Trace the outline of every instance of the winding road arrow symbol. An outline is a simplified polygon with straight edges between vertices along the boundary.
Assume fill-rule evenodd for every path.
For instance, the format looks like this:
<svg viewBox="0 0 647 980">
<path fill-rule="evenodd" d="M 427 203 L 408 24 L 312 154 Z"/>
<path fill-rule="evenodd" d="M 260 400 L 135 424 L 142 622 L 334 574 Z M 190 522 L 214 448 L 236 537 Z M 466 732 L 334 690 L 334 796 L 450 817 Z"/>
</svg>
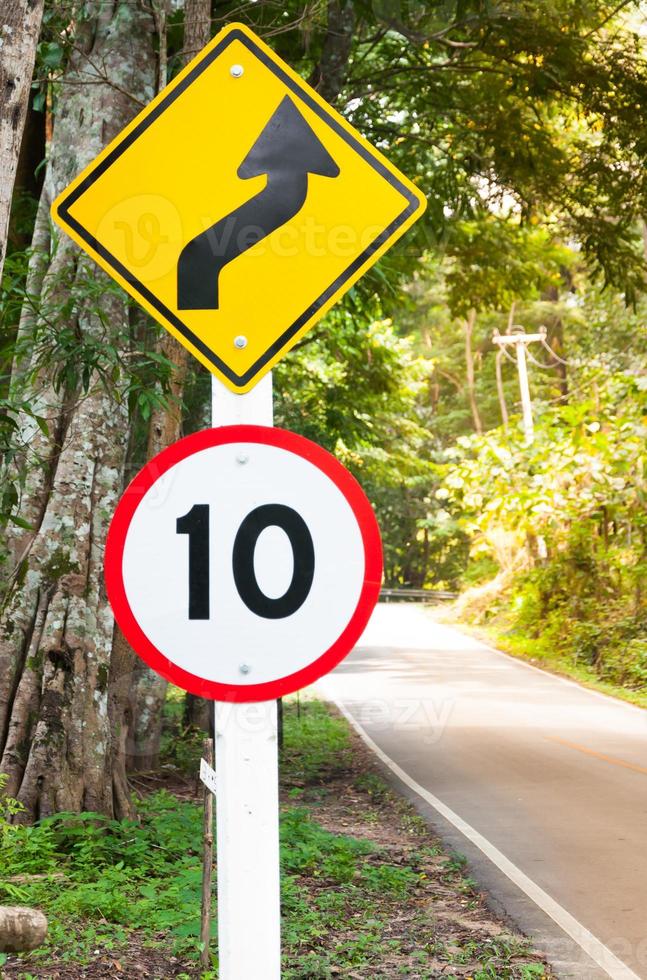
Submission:
<svg viewBox="0 0 647 980">
<path fill-rule="evenodd" d="M 294 217 L 300 211 L 307 197 L 309 174 L 331 177 L 338 177 L 340 169 L 289 97 L 285 96 L 236 172 L 239 178 L 246 179 L 267 174 L 266 187 L 237 209 L 231 212 L 185 245 L 180 254 L 177 271 L 178 295 L 178 310 L 215 310 L 219 308 L 219 274 L 226 265 Z"/>
</svg>

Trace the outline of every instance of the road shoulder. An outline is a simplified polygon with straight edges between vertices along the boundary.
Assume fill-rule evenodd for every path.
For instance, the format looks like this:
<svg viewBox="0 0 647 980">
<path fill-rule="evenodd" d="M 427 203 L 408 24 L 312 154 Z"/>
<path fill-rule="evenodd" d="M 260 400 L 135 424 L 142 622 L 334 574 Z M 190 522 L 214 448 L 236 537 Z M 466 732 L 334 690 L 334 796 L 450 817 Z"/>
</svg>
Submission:
<svg viewBox="0 0 647 980">
<path fill-rule="evenodd" d="M 345 716 L 374 758 L 374 762 L 389 786 L 411 805 L 440 840 L 443 846 L 464 859 L 466 869 L 489 913 L 512 930 L 526 937 L 539 957 L 550 967 L 548 975 L 571 980 L 606 980 L 610 977 L 635 977 L 631 972 L 618 962 L 618 971 L 614 970 L 614 955 L 601 947 L 602 956 L 609 955 L 609 969 L 604 969 L 530 897 L 483 852 L 451 819 L 447 817 L 425 797 L 433 798 L 404 773 L 381 751 L 353 718 L 341 705 L 334 704 Z"/>
</svg>

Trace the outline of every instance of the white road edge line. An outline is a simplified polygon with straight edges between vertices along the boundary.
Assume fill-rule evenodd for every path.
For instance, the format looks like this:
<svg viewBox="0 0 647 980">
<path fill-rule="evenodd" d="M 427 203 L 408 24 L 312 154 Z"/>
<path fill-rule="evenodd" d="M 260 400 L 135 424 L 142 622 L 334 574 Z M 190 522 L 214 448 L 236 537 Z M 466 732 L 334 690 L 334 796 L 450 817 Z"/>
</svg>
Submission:
<svg viewBox="0 0 647 980">
<path fill-rule="evenodd" d="M 372 739 L 359 723 L 338 699 L 327 694 L 328 699 L 334 703 L 365 743 L 384 764 L 406 785 L 430 805 L 469 840 L 502 872 L 568 935 L 597 964 L 614 980 L 640 980 L 640 978 L 588 930 L 475 829 L 441 801 L 417 782 L 394 762 Z M 321 689 L 325 686 L 320 681 L 317 686 Z"/>
</svg>

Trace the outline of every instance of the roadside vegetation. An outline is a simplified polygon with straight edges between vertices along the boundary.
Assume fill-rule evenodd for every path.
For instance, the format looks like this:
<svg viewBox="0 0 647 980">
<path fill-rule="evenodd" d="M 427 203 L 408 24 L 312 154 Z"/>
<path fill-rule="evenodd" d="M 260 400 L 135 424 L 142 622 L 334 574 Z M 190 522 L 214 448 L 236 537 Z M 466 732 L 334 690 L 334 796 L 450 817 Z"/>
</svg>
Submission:
<svg viewBox="0 0 647 980">
<path fill-rule="evenodd" d="M 50 202 L 219 30 L 234 19 L 248 24 L 418 185 L 429 201 L 424 217 L 277 366 L 273 376 L 275 421 L 329 448 L 358 478 L 375 507 L 384 541 L 385 586 L 460 591 L 456 614 L 510 650 L 647 703 L 647 230 L 647 31 L 642 0 L 435 0 L 431 2 L 367 0 L 16 0 L 0 12 L 0 83 L 8 71 L 22 78 L 0 111 L 0 900 L 41 906 L 51 918 L 48 946 L 2 965 L 6 977 L 196 976 L 201 808 L 195 774 L 209 705 L 174 690 L 140 663 L 114 626 L 102 575 L 105 538 L 115 505 L 129 479 L 159 450 L 210 423 L 210 376 L 50 223 Z M 540 958 L 491 916 L 463 872 L 461 858 L 446 853 L 408 806 L 392 796 L 346 724 L 315 703 L 288 704 L 282 768 L 285 978 L 529 978 L 547 975 Z M 534 433 L 522 424 L 517 366 L 495 345 L 494 332 L 538 334 L 527 350 Z M 143 221 L 132 244 L 140 256 L 168 239 Z"/>
<path fill-rule="evenodd" d="M 547 977 L 546 967 L 524 939 L 495 920 L 465 874 L 463 858 L 446 853 L 411 807 L 391 792 L 347 722 L 317 700 L 287 701 L 281 771 L 284 977 L 294 980 L 327 980 L 334 977 L 393 978 L 472 977 L 476 980 Z M 6 819 L 17 806 L 3 796 L 0 826 L 0 903 L 24 903 L 44 909 L 51 922 L 46 946 L 30 954 L 0 956 L 4 976 L 23 980 L 104 976 L 197 977 L 201 868 L 202 812 L 195 777 L 199 735 L 180 726 L 176 715 L 168 714 L 165 736 L 179 748 L 174 762 L 167 761 L 159 772 L 140 777 L 136 821 L 112 821 L 98 814 L 57 814 L 31 826 L 11 825 Z M 218 976 L 215 952 L 212 969 L 203 978 Z"/>
<path fill-rule="evenodd" d="M 362 373 L 350 374 L 354 362 L 343 349 L 344 370 L 340 368 L 332 337 L 287 358 L 278 378 L 298 377 L 307 393 L 306 412 L 301 419 L 292 408 L 303 390 L 280 403 L 288 424 L 329 445 L 353 469 L 373 500 L 384 536 L 386 586 L 459 590 L 458 618 L 488 630 L 508 649 L 641 700 L 647 688 L 647 296 L 628 307 L 624 295 L 593 283 L 576 248 L 561 245 L 553 255 L 543 250 L 525 257 L 525 283 L 506 284 L 506 253 L 478 257 L 485 264 L 466 271 L 452 258 L 421 262 L 398 315 L 371 327 L 371 383 L 383 370 L 389 397 L 364 394 Z M 517 328 L 537 335 L 545 327 L 545 340 L 529 346 L 529 369 L 534 435 L 529 439 L 522 425 L 517 365 L 499 354 L 492 337 Z M 367 438 L 353 441 L 348 425 L 350 394 L 370 406 Z M 339 372 L 350 385 L 345 394 L 339 387 Z"/>
<path fill-rule="evenodd" d="M 644 377 L 618 374 L 597 381 L 594 397 L 582 397 L 579 402 L 546 410 L 538 418 L 533 445 L 526 446 L 520 433 L 512 436 L 498 428 L 481 437 L 465 437 L 450 452 L 444 483 L 438 491 L 468 535 L 471 550 L 463 581 L 465 590 L 455 609 L 460 620 L 487 629 L 495 640 L 510 652 L 526 655 L 546 665 L 627 696 L 639 703 L 647 703 L 647 484 L 645 478 L 647 387 Z"/>
<path fill-rule="evenodd" d="M 593 0 L 382 2 L 150 0 L 20 0 L 6 6 L 0 73 L 19 55 L 23 82 L 0 109 L 0 227 L 0 772 L 21 809 L 10 820 L 50 835 L 52 862 L 76 860 L 73 835 L 87 824 L 59 816 L 85 810 L 144 828 L 150 804 L 143 773 L 157 770 L 167 683 L 142 666 L 116 630 L 103 585 L 102 564 L 108 524 L 127 480 L 167 444 L 210 424 L 209 376 L 49 221 L 51 201 L 220 28 L 237 18 L 247 23 L 417 184 L 429 201 L 424 217 L 279 364 L 274 373 L 275 421 L 326 446 L 355 473 L 373 502 L 383 533 L 386 586 L 460 590 L 459 616 L 488 629 L 518 652 L 643 697 L 647 689 L 646 528 L 647 253 L 647 37 L 644 2 Z M 522 427 L 517 369 L 492 340 L 496 332 L 537 334 L 527 349 L 534 436 Z M 203 725 L 208 706 L 191 697 L 165 704 L 188 724 Z M 133 243 L 139 256 L 163 243 L 144 221 Z M 177 751 L 165 742 L 163 758 L 177 767 Z M 140 813 L 131 786 L 143 793 Z"/>
</svg>

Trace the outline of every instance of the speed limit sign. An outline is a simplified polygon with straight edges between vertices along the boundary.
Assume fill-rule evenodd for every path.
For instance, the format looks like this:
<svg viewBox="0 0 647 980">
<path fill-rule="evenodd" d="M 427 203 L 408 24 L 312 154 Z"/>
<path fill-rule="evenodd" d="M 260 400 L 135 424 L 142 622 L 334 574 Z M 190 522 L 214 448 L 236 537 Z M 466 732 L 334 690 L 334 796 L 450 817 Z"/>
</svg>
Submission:
<svg viewBox="0 0 647 980">
<path fill-rule="evenodd" d="M 130 484 L 118 506 L 110 528 L 106 550 L 106 585 L 116 620 L 133 649 L 153 670 L 189 692 L 220 701 L 256 701 L 273 699 L 306 686 L 333 668 L 351 649 L 362 632 L 378 598 L 382 571 L 380 534 L 371 506 L 356 480 L 331 454 L 303 437 L 276 428 L 238 424 L 205 430 L 182 439 L 149 462 Z"/>
</svg>

